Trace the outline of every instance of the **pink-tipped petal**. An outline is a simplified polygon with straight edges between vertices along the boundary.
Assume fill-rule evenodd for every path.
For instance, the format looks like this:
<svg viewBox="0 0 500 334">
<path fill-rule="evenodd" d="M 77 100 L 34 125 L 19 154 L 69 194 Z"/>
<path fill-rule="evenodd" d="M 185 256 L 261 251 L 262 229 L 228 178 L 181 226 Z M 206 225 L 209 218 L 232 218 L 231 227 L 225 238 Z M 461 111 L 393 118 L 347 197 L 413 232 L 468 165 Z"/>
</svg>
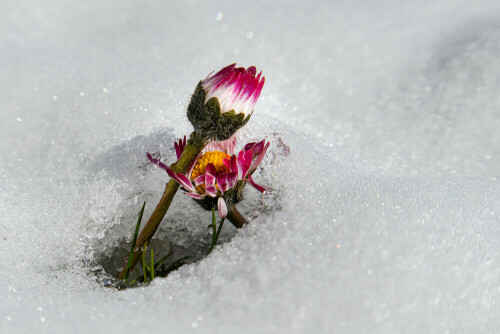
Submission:
<svg viewBox="0 0 500 334">
<path fill-rule="evenodd" d="M 208 152 L 209 151 L 219 151 L 224 152 L 230 155 L 234 154 L 234 149 L 236 145 L 236 134 L 232 135 L 229 139 L 221 141 L 210 141 L 205 147 L 202 151 L 202 153 Z"/>
<path fill-rule="evenodd" d="M 166 169 L 166 170 L 169 176 L 175 180 L 182 186 L 187 190 L 191 192 L 195 192 L 195 188 L 194 187 L 188 178 L 184 175 L 180 173 L 176 173 L 169 168 Z"/>
<path fill-rule="evenodd" d="M 206 170 L 206 173 L 210 173 L 210 174 L 215 176 L 216 174 L 216 169 L 213 163 L 208 163 L 205 170 Z"/>
<path fill-rule="evenodd" d="M 206 182 L 205 181 L 206 176 L 207 175 L 203 174 L 194 179 L 195 187 Z"/>
<path fill-rule="evenodd" d="M 264 186 L 258 184 L 254 182 L 251 176 L 252 175 L 248 175 L 248 183 L 250 184 L 259 191 L 263 193 L 266 191 L 272 190 L 271 189 L 271 188 Z"/>
<path fill-rule="evenodd" d="M 228 189 L 233 188 L 236 186 L 238 179 L 238 174 L 234 172 L 232 172 L 227 174 L 227 179 Z"/>
<path fill-rule="evenodd" d="M 249 169 L 250 172 L 254 171 L 262 161 L 264 158 L 270 143 L 268 142 L 259 153 L 254 159 Z"/>
<path fill-rule="evenodd" d="M 228 212 L 226 204 L 224 199 L 222 198 L 224 197 L 219 197 L 218 202 L 218 213 L 220 218 L 224 218 L 226 217 Z"/>
<path fill-rule="evenodd" d="M 231 155 L 234 154 L 234 150 L 236 146 L 236 133 L 229 139 L 228 138 L 227 152 L 225 152 Z"/>
<path fill-rule="evenodd" d="M 174 145 L 176 153 L 177 159 L 179 159 L 183 152 L 186 145 L 186 137 L 185 135 L 183 139 L 179 139 L 179 143 L 175 142 Z"/>
<path fill-rule="evenodd" d="M 219 187 L 220 191 L 221 191 L 223 195 L 224 193 L 228 188 L 227 174 L 221 174 L 217 175 L 217 184 Z"/>
<path fill-rule="evenodd" d="M 223 160 L 223 163 L 226 169 L 231 170 L 231 159 L 229 158 L 227 158 Z"/>
<path fill-rule="evenodd" d="M 205 192 L 208 196 L 212 197 L 216 197 L 217 193 L 217 188 L 214 186 L 209 186 L 205 188 Z"/>
<path fill-rule="evenodd" d="M 260 80 L 260 78 L 262 75 L 262 71 L 260 71 L 256 78 L 256 80 Z"/>
<path fill-rule="evenodd" d="M 206 168 L 205 178 L 205 182 L 204 180 L 206 186 L 213 186 L 215 185 L 216 177 L 216 170 L 213 164 L 211 163 L 209 163 Z"/>
<path fill-rule="evenodd" d="M 261 71 L 258 75 L 255 66 L 251 66 L 246 69 L 242 67 L 236 67 L 234 63 L 224 68 L 215 74 L 209 76 L 202 81 L 202 85 L 205 92 L 205 103 L 211 98 L 216 97 L 219 102 L 221 113 L 224 113 L 234 109 L 236 113 L 243 113 L 247 115 L 251 114 L 263 87 L 265 79 L 261 74 Z"/>
<path fill-rule="evenodd" d="M 251 150 L 253 146 L 257 144 L 258 143 L 253 142 L 249 142 L 251 143 L 247 143 L 244 147 L 243 150 L 246 151 L 250 150 L 250 148 Z"/>
<path fill-rule="evenodd" d="M 250 150 L 251 151 L 252 151 L 254 158 L 261 153 L 264 148 L 265 144 L 265 139 L 257 143 L 254 142 L 246 144 L 243 150 L 246 151 Z"/>
<path fill-rule="evenodd" d="M 243 179 L 246 175 L 252 163 L 252 152 L 250 151 L 243 151 L 243 150 L 239 152 L 237 161 L 238 165 L 237 167 L 238 173 L 238 179 Z"/>
<path fill-rule="evenodd" d="M 258 155 L 263 151 L 265 144 L 265 139 L 255 144 L 251 149 L 254 156 Z"/>
<path fill-rule="evenodd" d="M 192 192 L 196 191 L 190 180 L 184 175 L 180 173 L 176 173 L 177 178 L 181 181 L 179 182 L 183 187 Z"/>
<path fill-rule="evenodd" d="M 150 153 L 147 153 L 147 157 L 150 161 L 151 162 L 159 167 L 164 170 L 168 172 L 168 166 L 164 164 L 158 159 L 154 159 Z"/>
<path fill-rule="evenodd" d="M 247 68 L 246 72 L 252 76 L 255 76 L 256 72 L 256 68 L 255 66 L 251 66 Z"/>
<path fill-rule="evenodd" d="M 178 160 L 179 159 L 181 155 L 180 148 L 177 142 L 174 142 L 174 147 L 176 152 L 176 156 Z"/>
<path fill-rule="evenodd" d="M 223 68 L 215 74 L 211 76 L 210 75 L 204 80 L 203 81 L 203 86 L 208 85 L 206 86 L 214 85 L 227 78 L 227 75 L 232 72 L 236 65 L 236 63 L 233 63 Z"/>
<path fill-rule="evenodd" d="M 182 184 L 182 181 L 178 178 L 176 173 L 171 170 L 172 169 L 167 168 L 166 171 L 169 176 L 179 183 Z"/>
<path fill-rule="evenodd" d="M 184 192 L 184 194 L 194 199 L 199 200 L 203 199 L 205 197 L 197 193 L 189 192 Z"/>
<path fill-rule="evenodd" d="M 213 186 L 215 185 L 216 177 L 208 172 L 205 175 L 205 180 L 204 182 L 206 186 Z"/>
<path fill-rule="evenodd" d="M 238 159 L 237 157 L 233 155 L 231 158 L 230 165 L 230 171 L 238 173 Z"/>
</svg>

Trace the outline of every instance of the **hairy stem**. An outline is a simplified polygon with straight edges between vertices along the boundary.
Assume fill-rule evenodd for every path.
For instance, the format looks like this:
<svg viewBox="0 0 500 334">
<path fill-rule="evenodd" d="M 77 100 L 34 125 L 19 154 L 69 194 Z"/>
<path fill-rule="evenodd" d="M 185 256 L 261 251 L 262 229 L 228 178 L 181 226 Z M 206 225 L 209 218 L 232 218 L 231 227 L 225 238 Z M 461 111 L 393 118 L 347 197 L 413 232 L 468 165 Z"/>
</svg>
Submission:
<svg viewBox="0 0 500 334">
<path fill-rule="evenodd" d="M 166 185 L 164 192 L 159 202 L 151 216 L 138 237 L 130 267 L 131 272 L 142 255 L 142 248 L 144 244 L 150 242 L 166 213 L 180 185 L 175 180 L 171 179 Z M 207 143 L 207 139 L 203 139 L 195 132 L 193 132 L 181 156 L 178 161 L 170 166 L 170 169 L 175 172 L 186 173 L 189 167 L 193 161 L 198 155 Z M 126 270 L 127 264 L 125 264 L 124 269 L 120 273 L 118 277 L 120 279 L 124 279 L 126 275 Z"/>
<path fill-rule="evenodd" d="M 248 222 L 241 214 L 237 209 L 235 205 L 233 205 L 229 210 L 226 218 L 237 228 L 242 228 L 243 226 L 248 224 Z"/>
</svg>

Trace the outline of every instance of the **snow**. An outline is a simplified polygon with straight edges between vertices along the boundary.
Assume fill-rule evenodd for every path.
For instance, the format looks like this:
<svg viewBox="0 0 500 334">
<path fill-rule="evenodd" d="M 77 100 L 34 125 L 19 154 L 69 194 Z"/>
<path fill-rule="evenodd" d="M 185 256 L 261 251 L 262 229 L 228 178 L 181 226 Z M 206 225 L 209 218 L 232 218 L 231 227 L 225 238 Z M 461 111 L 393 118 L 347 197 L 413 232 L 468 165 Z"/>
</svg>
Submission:
<svg viewBox="0 0 500 334">
<path fill-rule="evenodd" d="M 499 328 L 500 235 L 500 77 L 500 6 L 497 1 L 383 2 L 341 1 L 268 1 L 104 2 L 92 1 L 2 2 L 0 6 L 0 287 L 0 332 L 5 333 L 127 332 L 288 333 L 494 332 Z M 272 143 L 255 181 L 271 186 L 275 192 L 262 197 L 250 188 L 240 208 L 251 220 L 250 227 L 237 231 L 227 223 L 218 246 L 209 256 L 154 281 L 150 286 L 120 291 L 102 286 L 102 266 L 113 262 L 105 257 L 129 240 L 142 201 L 147 201 L 145 216 L 150 215 L 168 177 L 146 161 L 145 151 L 159 152 L 172 162 L 174 140 L 192 130 L 184 111 L 197 82 L 212 71 L 234 62 L 264 70 L 266 85 L 249 124 L 239 133 L 239 145 L 264 137 Z M 158 247 L 176 247 L 193 251 L 201 258 L 209 239 L 210 215 L 184 196 L 177 195 L 156 239 Z"/>
</svg>

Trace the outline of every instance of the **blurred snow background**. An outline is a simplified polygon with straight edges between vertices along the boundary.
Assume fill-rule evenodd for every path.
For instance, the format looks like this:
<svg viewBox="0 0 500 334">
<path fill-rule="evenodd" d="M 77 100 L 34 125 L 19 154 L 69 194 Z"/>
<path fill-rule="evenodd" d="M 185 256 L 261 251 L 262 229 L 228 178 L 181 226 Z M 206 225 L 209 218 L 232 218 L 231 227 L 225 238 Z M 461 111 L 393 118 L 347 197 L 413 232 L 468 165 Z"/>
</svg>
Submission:
<svg viewBox="0 0 500 334">
<path fill-rule="evenodd" d="M 0 2 L 0 246 L 0 329 L 1 333 L 125 332 L 282 333 L 496 332 L 500 325 L 500 242 L 500 57 L 500 4 L 496 1 L 307 1 L 264 1 L 240 2 L 198 1 L 144 2 L 124 1 L 5 1 Z M 208 257 L 144 288 L 116 291 L 99 284 L 94 273 L 96 257 L 111 250 L 119 238 L 129 237 L 142 200 L 148 200 L 147 215 L 158 199 L 167 176 L 147 164 L 143 152 L 154 149 L 171 158 L 172 140 L 191 131 L 184 111 L 196 83 L 208 73 L 232 62 L 265 70 L 266 84 L 250 124 L 241 133 L 242 141 L 265 137 L 273 143 L 257 179 L 277 190 L 276 195 L 262 198 L 248 190 L 248 201 L 242 208 L 252 219 L 252 225 L 240 231 L 225 227 L 224 242 Z M 159 234 L 176 238 L 181 246 L 192 247 L 206 240 L 206 223 L 211 216 L 177 195 L 176 210 L 191 213 L 165 222 Z"/>
</svg>

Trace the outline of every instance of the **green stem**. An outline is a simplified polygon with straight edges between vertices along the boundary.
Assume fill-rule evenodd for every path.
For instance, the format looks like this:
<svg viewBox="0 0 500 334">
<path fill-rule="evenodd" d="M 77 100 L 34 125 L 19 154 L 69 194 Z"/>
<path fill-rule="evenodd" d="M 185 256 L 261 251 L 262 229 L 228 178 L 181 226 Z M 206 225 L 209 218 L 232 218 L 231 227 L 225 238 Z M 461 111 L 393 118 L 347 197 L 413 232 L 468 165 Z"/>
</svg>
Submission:
<svg viewBox="0 0 500 334">
<path fill-rule="evenodd" d="M 215 209 L 212 209 L 212 228 L 213 230 L 211 247 L 208 253 L 209 255 L 213 249 L 216 245 L 223 226 L 225 218 L 222 218 L 220 222 L 219 221 L 219 226 L 217 229 L 215 213 Z"/>
<path fill-rule="evenodd" d="M 218 239 L 222 229 L 225 219 L 226 218 L 222 218 L 219 224 L 219 225 L 216 236 L 216 243 Z"/>
<path fill-rule="evenodd" d="M 211 247 L 209 253 L 210 253 L 215 245 L 217 240 L 216 237 L 217 229 L 215 213 L 215 209 L 213 207 L 212 210 L 212 231 L 213 229 L 212 236 L 212 240 Z"/>
<path fill-rule="evenodd" d="M 150 241 L 159 226 L 167 211 L 180 185 L 175 180 L 171 179 L 166 185 L 165 190 L 159 202 L 151 216 L 141 232 L 138 238 L 130 266 L 130 270 L 132 270 L 140 259 L 142 252 L 142 247 L 145 243 Z M 175 172 L 186 173 L 190 165 L 202 150 L 208 141 L 202 138 L 195 132 L 193 132 L 181 156 L 178 161 L 170 166 L 170 169 Z M 126 274 L 126 267 L 123 268 L 118 277 L 120 279 L 124 279 Z"/>
<path fill-rule="evenodd" d="M 154 273 L 155 275 L 154 269 L 155 271 L 154 266 L 154 257 L 153 248 L 151 248 L 151 268 L 150 272 L 151 282 L 154 278 Z"/>
</svg>

